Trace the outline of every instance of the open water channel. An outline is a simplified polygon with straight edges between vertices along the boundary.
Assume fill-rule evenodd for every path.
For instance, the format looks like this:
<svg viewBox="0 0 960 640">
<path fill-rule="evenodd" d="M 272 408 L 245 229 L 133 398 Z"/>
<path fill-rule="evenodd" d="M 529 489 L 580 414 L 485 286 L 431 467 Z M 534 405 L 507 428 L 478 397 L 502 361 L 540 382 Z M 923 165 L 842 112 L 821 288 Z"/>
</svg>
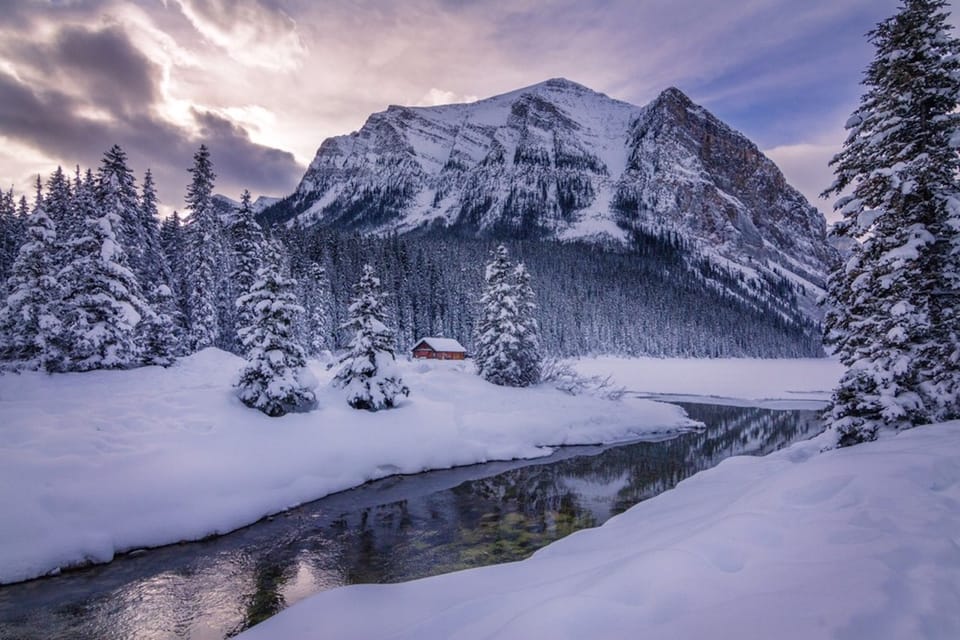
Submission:
<svg viewBox="0 0 960 640">
<path fill-rule="evenodd" d="M 107 564 L 0 588 L 0 637 L 4 640 L 65 639 L 153 640 L 179 638 L 208 640 L 227 638 L 316 592 L 348 584 L 403 581 L 466 568 L 522 559 L 541 547 L 581 528 L 596 526 L 641 501 L 669 489 L 679 481 L 730 456 L 744 454 L 762 455 L 814 435 L 820 428 L 814 411 L 776 410 L 683 403 L 690 416 L 705 423 L 708 429 L 665 439 L 605 447 L 569 447 L 535 461 L 502 462 L 388 478 L 324 498 L 218 538 L 126 554 Z"/>
</svg>

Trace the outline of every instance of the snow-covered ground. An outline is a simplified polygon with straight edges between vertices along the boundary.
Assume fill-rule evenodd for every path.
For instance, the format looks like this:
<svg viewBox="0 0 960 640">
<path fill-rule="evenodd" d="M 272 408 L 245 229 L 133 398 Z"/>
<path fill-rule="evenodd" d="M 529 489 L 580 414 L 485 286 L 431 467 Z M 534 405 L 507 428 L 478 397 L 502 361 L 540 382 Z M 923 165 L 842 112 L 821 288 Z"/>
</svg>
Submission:
<svg viewBox="0 0 960 640">
<path fill-rule="evenodd" d="M 603 356 L 573 361 L 575 369 L 586 375 L 610 376 L 611 381 L 645 397 L 679 400 L 695 397 L 719 404 L 727 403 L 772 408 L 809 408 L 813 405 L 820 406 L 828 400 L 843 371 L 843 366 L 835 359 L 679 359 L 633 358 Z"/>
<path fill-rule="evenodd" d="M 627 399 L 617 403 L 590 397 L 571 397 L 550 388 L 514 389 L 495 387 L 473 374 L 470 363 L 401 362 L 401 372 L 412 394 L 395 410 L 371 413 L 349 409 L 340 391 L 327 387 L 332 373 L 317 364 L 319 409 L 309 413 L 270 418 L 239 403 L 230 385 L 243 360 L 212 348 L 185 359 L 174 367 L 52 375 L 33 373 L 0 376 L 0 572 L 0 582 L 19 581 L 82 562 L 108 562 L 117 552 L 223 533 L 289 507 L 384 476 L 500 459 L 529 458 L 549 454 L 548 446 L 621 441 L 691 426 L 680 408 L 647 400 Z"/>
<path fill-rule="evenodd" d="M 529 560 L 448 574 L 401 584 L 352 586 L 316 594 L 243 634 L 244 640 L 330 637 L 341 639 L 444 639 L 537 638 L 563 639 L 680 638 L 795 639 L 831 638 L 883 640 L 960 638 L 960 421 L 917 428 L 877 442 L 820 454 L 817 441 L 803 442 L 766 457 L 733 457 L 594 529 L 580 531 L 535 553 Z"/>
</svg>

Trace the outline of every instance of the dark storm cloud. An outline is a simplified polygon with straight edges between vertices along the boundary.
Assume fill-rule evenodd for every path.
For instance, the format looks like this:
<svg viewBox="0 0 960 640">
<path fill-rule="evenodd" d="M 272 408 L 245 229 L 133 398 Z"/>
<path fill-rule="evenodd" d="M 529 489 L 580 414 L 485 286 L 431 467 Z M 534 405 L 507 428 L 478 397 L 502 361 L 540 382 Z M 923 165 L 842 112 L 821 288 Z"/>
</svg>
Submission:
<svg viewBox="0 0 960 640">
<path fill-rule="evenodd" d="M 194 116 L 201 128 L 201 138 L 209 147 L 218 175 L 229 181 L 230 191 L 235 192 L 246 187 L 254 193 L 285 194 L 293 189 L 303 172 L 303 168 L 299 166 L 292 153 L 256 144 L 251 141 L 246 131 L 231 121 L 213 113 L 195 111 Z M 284 189 L 277 190 L 276 185 L 285 185 Z"/>
<path fill-rule="evenodd" d="M 133 105 L 146 105 L 152 103 L 157 97 L 158 92 L 156 86 L 161 76 L 161 69 L 151 62 L 136 48 L 119 28 L 110 28 L 98 31 L 72 27 L 61 30 L 53 46 L 55 58 L 66 70 L 85 79 L 91 93 L 99 94 L 120 104 Z"/>
<path fill-rule="evenodd" d="M 0 134 L 39 150 L 69 165 L 98 166 L 102 152 L 114 144 L 122 145 L 138 173 L 150 166 L 157 178 L 161 199 L 170 206 L 179 206 L 188 177 L 186 170 L 198 145 L 203 141 L 212 149 L 219 178 L 217 188 L 234 194 L 247 187 L 254 193 L 283 194 L 291 192 L 302 172 L 291 153 L 253 143 L 245 129 L 226 119 L 208 112 L 194 113 L 201 135 L 158 117 L 154 108 L 160 97 L 161 68 L 147 58 L 118 26 L 108 26 L 98 29 L 66 25 L 56 31 L 54 37 L 41 43 L 25 38 L 0 44 L 0 49 L 17 70 L 20 78 L 0 70 Z"/>
<path fill-rule="evenodd" d="M 161 77 L 161 69 L 140 52 L 119 27 L 108 27 L 98 30 L 74 26 L 60 28 L 51 42 L 22 41 L 14 44 L 10 53 L 19 64 L 29 66 L 44 74 L 48 78 L 57 80 L 60 86 L 71 87 L 110 110 L 130 111 L 148 106 L 158 98 L 157 86 Z"/>
</svg>

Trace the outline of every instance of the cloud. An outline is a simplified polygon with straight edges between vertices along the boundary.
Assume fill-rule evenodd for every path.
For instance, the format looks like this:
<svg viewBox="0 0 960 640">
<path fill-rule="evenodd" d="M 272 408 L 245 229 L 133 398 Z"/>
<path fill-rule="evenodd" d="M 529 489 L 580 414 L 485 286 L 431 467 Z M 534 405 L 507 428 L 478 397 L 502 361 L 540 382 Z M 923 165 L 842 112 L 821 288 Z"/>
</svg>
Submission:
<svg viewBox="0 0 960 640">
<path fill-rule="evenodd" d="M 289 71 L 299 67 L 307 52 L 298 32 L 296 22 L 281 9 L 259 0 L 176 0 L 181 9 L 196 30 L 211 42 L 227 51 L 229 55 L 245 65 L 281 71 Z"/>
<path fill-rule="evenodd" d="M 458 103 L 469 103 L 477 101 L 479 98 L 475 95 L 459 95 L 454 92 L 435 88 L 431 88 L 423 97 L 411 106 L 433 106 Z"/>
<path fill-rule="evenodd" d="M 780 146 L 764 151 L 781 169 L 789 183 L 802 193 L 812 204 L 825 214 L 829 222 L 837 219 L 832 207 L 833 199 L 823 199 L 818 196 L 834 182 L 833 169 L 827 164 L 841 150 L 842 136 L 836 142 L 802 143 Z"/>
<path fill-rule="evenodd" d="M 153 61 L 136 45 L 125 25 L 109 20 L 99 26 L 53 24 L 21 14 L 23 33 L 0 30 L 0 137 L 21 148 L 33 149 L 50 159 L 48 172 L 58 164 L 98 167 L 102 152 L 114 144 L 121 144 L 138 173 L 150 166 L 157 179 L 161 200 L 171 207 L 179 207 L 188 178 L 186 170 L 199 143 L 206 142 L 221 165 L 215 168 L 220 176 L 217 188 L 235 197 L 244 187 L 258 193 L 283 195 L 293 190 L 303 170 L 291 153 L 254 142 L 245 128 L 231 118 L 214 114 L 200 103 L 185 100 L 184 117 L 172 120 L 165 115 L 171 111 L 164 83 L 169 81 L 170 60 Z M 4 153 L 3 162 L 7 175 L 25 188 L 24 162 L 12 167 L 15 156 Z M 250 107 L 245 113 L 264 119 L 264 113 Z M 28 166 L 36 168 L 35 157 Z"/>
<path fill-rule="evenodd" d="M 115 141 L 125 146 L 132 161 L 153 168 L 165 200 L 176 204 L 182 198 L 188 164 L 202 137 L 215 137 L 220 190 L 235 197 L 234 184 L 279 195 L 295 187 L 296 166 L 307 164 L 324 138 L 358 129 L 370 114 L 392 104 L 435 104 L 497 94 L 562 75 L 619 99 L 643 105 L 668 86 L 676 86 L 773 154 L 792 182 L 812 198 L 826 185 L 819 174 L 826 160 L 804 144 L 820 145 L 842 136 L 842 122 L 857 103 L 860 75 L 873 53 L 862 35 L 879 20 L 895 12 L 898 0 L 741 0 L 735 8 L 710 0 L 595 0 L 519 0 L 501 5 L 485 0 L 406 0 L 401 4 L 376 0 L 175 0 L 140 2 L 85 0 L 77 2 L 10 2 L 0 26 L 0 98 L 13 101 L 1 109 L 0 136 L 46 152 L 54 163 L 99 162 L 99 154 Z M 0 176 L 17 169 L 0 158 Z"/>
</svg>

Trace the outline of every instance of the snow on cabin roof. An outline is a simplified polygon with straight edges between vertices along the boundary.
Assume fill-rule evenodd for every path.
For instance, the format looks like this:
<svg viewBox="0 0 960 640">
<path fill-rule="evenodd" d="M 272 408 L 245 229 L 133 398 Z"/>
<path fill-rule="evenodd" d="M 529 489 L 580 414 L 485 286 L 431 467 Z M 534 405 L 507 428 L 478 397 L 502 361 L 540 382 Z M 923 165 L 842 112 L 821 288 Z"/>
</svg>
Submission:
<svg viewBox="0 0 960 640">
<path fill-rule="evenodd" d="M 414 348 L 422 343 L 426 343 L 431 348 L 435 351 L 452 352 L 461 352 L 466 353 L 466 350 L 456 339 L 435 337 L 424 337 L 417 341 Z"/>
</svg>

